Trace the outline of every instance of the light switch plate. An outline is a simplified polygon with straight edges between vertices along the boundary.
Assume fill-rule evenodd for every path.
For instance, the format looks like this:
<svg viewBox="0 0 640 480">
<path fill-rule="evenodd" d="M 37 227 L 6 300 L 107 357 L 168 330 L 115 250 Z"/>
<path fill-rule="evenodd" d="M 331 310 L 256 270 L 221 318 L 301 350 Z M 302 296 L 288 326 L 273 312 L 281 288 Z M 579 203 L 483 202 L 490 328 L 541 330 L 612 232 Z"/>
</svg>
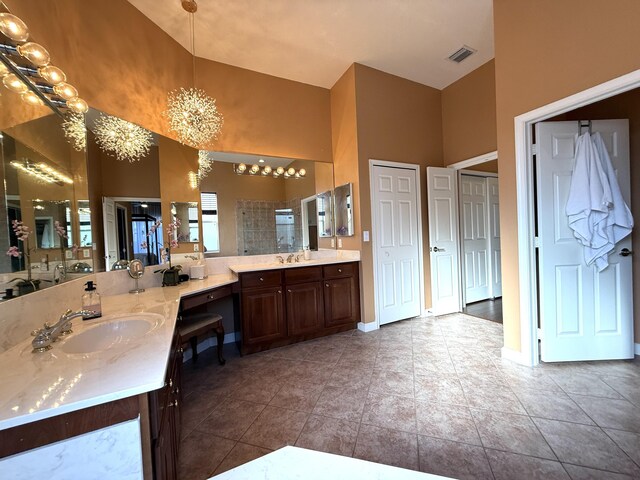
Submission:
<svg viewBox="0 0 640 480">
<path fill-rule="evenodd" d="M 337 246 L 338 248 L 342 248 L 342 238 L 338 238 L 337 242 Z"/>
<path fill-rule="evenodd" d="M 370 241 L 369 232 L 370 231 L 363 231 L 363 240 L 364 242 L 368 242 Z"/>
<path fill-rule="evenodd" d="M 72 259 L 73 257 L 73 251 L 71 250 L 66 250 L 65 253 L 65 258 L 68 259 Z"/>
<path fill-rule="evenodd" d="M 83 257 L 86 258 L 90 258 L 90 251 L 87 249 L 83 249 Z"/>
<path fill-rule="evenodd" d="M 331 247 L 334 248 L 335 248 L 335 238 L 331 238 Z"/>
<path fill-rule="evenodd" d="M 195 252 L 199 252 L 199 245 L 198 243 L 194 243 L 193 247 L 193 251 Z"/>
</svg>

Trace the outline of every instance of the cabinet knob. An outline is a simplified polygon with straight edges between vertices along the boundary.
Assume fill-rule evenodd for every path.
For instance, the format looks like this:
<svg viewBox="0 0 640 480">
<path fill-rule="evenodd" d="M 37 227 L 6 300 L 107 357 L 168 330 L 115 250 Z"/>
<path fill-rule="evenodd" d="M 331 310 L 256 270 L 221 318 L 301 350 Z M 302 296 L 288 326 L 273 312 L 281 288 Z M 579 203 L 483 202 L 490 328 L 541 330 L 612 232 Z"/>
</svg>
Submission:
<svg viewBox="0 0 640 480">
<path fill-rule="evenodd" d="M 292 293 L 292 290 L 290 289 L 286 290 L 289 292 L 287 293 Z"/>
<path fill-rule="evenodd" d="M 170 378 L 168 384 L 169 388 L 172 388 L 173 386 L 172 378 L 171 380 Z"/>
<path fill-rule="evenodd" d="M 282 294 L 282 290 L 278 290 L 278 294 Z"/>
<path fill-rule="evenodd" d="M 340 267 L 338 270 L 339 273 L 342 273 L 342 269 Z"/>
<path fill-rule="evenodd" d="M 259 281 L 263 282 L 264 281 L 263 277 L 259 277 Z"/>
<path fill-rule="evenodd" d="M 169 407 L 178 407 L 178 401 L 177 399 L 175 400 L 174 401 L 169 403 L 168 406 Z"/>
<path fill-rule="evenodd" d="M 179 394 L 180 391 L 178 387 L 175 387 L 177 388 L 173 389 L 172 393 L 175 394 Z"/>
<path fill-rule="evenodd" d="M 207 296 L 207 299 L 212 300 L 214 296 L 212 295 L 214 294 L 211 294 Z"/>
<path fill-rule="evenodd" d="M 329 287 L 329 284 L 327 283 L 325 283 L 325 287 Z"/>
</svg>

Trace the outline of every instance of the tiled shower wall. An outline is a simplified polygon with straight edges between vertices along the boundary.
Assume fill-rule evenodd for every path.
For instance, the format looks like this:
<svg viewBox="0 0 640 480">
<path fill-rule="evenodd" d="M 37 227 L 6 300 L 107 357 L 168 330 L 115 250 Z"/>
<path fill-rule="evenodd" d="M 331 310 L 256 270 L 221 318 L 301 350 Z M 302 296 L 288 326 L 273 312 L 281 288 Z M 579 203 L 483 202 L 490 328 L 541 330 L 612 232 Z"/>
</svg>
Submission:
<svg viewBox="0 0 640 480">
<path fill-rule="evenodd" d="M 267 254 L 276 252 L 281 253 L 295 252 L 302 250 L 301 200 L 297 198 L 286 201 L 237 200 L 236 207 L 237 241 L 238 255 L 250 255 Z M 276 209 L 292 209 L 294 219 L 293 238 L 278 238 L 276 230 Z"/>
</svg>

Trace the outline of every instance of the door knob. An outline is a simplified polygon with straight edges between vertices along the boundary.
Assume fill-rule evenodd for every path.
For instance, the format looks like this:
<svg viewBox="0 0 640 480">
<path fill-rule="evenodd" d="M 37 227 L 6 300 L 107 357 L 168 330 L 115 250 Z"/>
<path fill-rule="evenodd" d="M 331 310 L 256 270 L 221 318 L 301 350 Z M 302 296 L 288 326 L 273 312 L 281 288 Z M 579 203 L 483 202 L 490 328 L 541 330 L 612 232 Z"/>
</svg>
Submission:
<svg viewBox="0 0 640 480">
<path fill-rule="evenodd" d="M 437 247 L 433 247 L 433 251 L 436 252 L 443 252 L 446 250 L 443 248 L 439 248 L 436 246 Z"/>
<path fill-rule="evenodd" d="M 630 256 L 628 255 L 633 255 L 633 251 L 630 250 L 626 248 L 624 248 L 620 251 L 619 255 L 625 257 Z"/>
</svg>

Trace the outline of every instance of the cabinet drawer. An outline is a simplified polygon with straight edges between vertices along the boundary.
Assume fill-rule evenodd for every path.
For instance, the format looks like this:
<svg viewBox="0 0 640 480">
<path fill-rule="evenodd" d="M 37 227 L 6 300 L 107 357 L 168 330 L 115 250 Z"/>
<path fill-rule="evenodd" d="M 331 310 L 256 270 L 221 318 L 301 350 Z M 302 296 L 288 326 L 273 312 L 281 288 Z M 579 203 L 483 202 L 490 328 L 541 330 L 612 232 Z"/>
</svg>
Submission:
<svg viewBox="0 0 640 480">
<path fill-rule="evenodd" d="M 322 278 L 322 268 L 319 266 L 312 267 L 307 267 L 284 269 L 285 281 L 286 284 L 291 284 L 308 282 L 317 281 Z"/>
<path fill-rule="evenodd" d="M 232 288 L 230 284 L 222 287 L 196 294 L 182 299 L 182 310 L 188 310 L 197 306 L 205 304 L 211 301 L 226 297 L 232 295 Z"/>
<path fill-rule="evenodd" d="M 357 263 L 345 263 L 343 264 L 325 265 L 323 268 L 324 278 L 337 278 L 350 276 L 354 275 L 357 267 Z"/>
<path fill-rule="evenodd" d="M 280 286 L 282 282 L 281 270 L 269 270 L 265 271 L 245 273 L 241 274 L 241 285 L 243 289 L 246 288 L 265 287 Z"/>
</svg>

